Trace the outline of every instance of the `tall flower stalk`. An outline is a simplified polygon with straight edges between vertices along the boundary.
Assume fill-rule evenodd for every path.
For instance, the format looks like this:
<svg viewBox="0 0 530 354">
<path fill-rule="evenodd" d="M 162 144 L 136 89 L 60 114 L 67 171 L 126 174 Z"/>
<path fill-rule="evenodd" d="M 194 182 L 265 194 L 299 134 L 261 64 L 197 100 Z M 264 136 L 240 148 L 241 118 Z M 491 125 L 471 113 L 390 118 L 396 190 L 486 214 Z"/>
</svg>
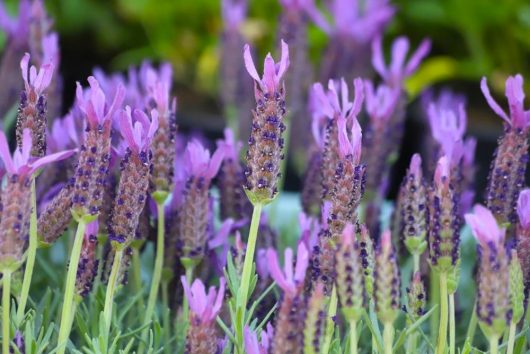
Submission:
<svg viewBox="0 0 530 354">
<path fill-rule="evenodd" d="M 261 213 L 263 206 L 272 202 L 278 193 L 277 184 L 280 177 L 280 163 L 284 156 L 284 142 L 282 134 L 285 130 L 283 119 L 286 113 L 285 98 L 285 90 L 282 79 L 289 65 L 289 54 L 288 45 L 282 41 L 281 59 L 277 66 L 270 53 L 265 57 L 263 78 L 259 76 L 250 53 L 250 47 L 246 45 L 244 51 L 245 68 L 254 80 L 254 91 L 256 102 L 256 107 L 253 111 L 253 121 L 251 134 L 248 142 L 249 146 L 246 157 L 247 161 L 245 191 L 253 206 L 253 211 L 240 285 L 238 292 L 238 308 L 241 323 L 236 324 L 238 348 L 240 352 L 243 347 L 243 332 L 247 303 L 250 296 L 250 285 L 258 230 Z"/>
<path fill-rule="evenodd" d="M 101 89 L 97 80 L 93 77 L 89 77 L 90 90 L 85 94 L 78 83 L 77 92 L 78 106 L 87 121 L 87 129 L 85 135 L 84 143 L 81 147 L 76 168 L 72 199 L 72 213 L 78 224 L 70 257 L 61 316 L 57 349 L 58 354 L 63 354 L 66 350 L 66 345 L 70 334 L 74 309 L 74 300 L 76 280 L 86 226 L 97 218 L 101 205 L 110 158 L 111 132 L 111 124 L 113 116 L 120 106 L 123 100 L 125 92 L 123 86 L 119 86 L 111 104 L 108 104 L 105 95 Z"/>
</svg>

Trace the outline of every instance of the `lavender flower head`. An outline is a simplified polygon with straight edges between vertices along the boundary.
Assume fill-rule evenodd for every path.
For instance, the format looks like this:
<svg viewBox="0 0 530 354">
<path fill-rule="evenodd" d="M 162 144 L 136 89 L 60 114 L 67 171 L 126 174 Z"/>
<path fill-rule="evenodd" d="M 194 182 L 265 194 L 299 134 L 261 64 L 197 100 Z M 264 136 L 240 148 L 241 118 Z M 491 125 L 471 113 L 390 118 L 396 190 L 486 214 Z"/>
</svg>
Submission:
<svg viewBox="0 0 530 354">
<path fill-rule="evenodd" d="M 204 256 L 206 250 L 207 240 L 207 229 L 209 222 L 210 213 L 209 192 L 211 181 L 218 172 L 224 157 L 224 150 L 219 148 L 211 156 L 209 151 L 203 147 L 199 141 L 194 140 L 187 144 L 184 159 L 185 185 L 179 210 L 179 216 L 178 220 L 179 224 L 180 238 L 179 243 L 182 248 L 182 256 L 181 261 L 195 264 L 199 263 Z"/>
<path fill-rule="evenodd" d="M 388 229 L 382 233 L 376 253 L 375 263 L 374 284 L 374 297 L 377 314 L 380 321 L 384 323 L 393 323 L 398 314 L 400 301 L 400 275 L 394 248 L 391 241 L 391 234 Z"/>
<path fill-rule="evenodd" d="M 22 146 L 16 149 L 11 157 L 5 133 L 0 130 L 0 157 L 3 162 L 7 175 L 7 184 L 1 195 L 2 213 L 0 223 L 0 268 L 17 266 L 21 260 L 28 237 L 30 213 L 32 208 L 30 201 L 32 176 L 36 170 L 50 163 L 67 158 L 73 154 L 73 150 L 56 153 L 36 159 L 31 157 L 32 143 L 30 130 L 24 129 L 22 137 Z"/>
<path fill-rule="evenodd" d="M 140 217 L 146 202 L 151 168 L 151 155 L 150 145 L 158 127 L 158 113 L 154 108 L 151 112 L 151 121 L 144 112 L 136 109 L 133 113 L 128 105 L 119 115 L 119 126 L 127 147 L 120 166 L 121 174 L 113 207 L 109 227 L 109 240 L 114 241 L 112 246 L 122 248 L 127 247 L 133 241 Z"/>
<path fill-rule="evenodd" d="M 44 156 L 46 152 L 46 136 L 47 120 L 46 113 L 47 105 L 45 96 L 43 95 L 44 91 L 50 84 L 54 69 L 54 65 L 50 63 L 43 65 L 39 70 L 34 66 L 29 67 L 30 54 L 26 53 L 20 63 L 25 90 L 21 93 L 16 126 L 17 144 L 20 147 L 22 143 L 22 136 L 23 130 L 27 128 L 31 130 L 32 136 L 33 146 L 31 154 L 38 157 Z"/>
<path fill-rule="evenodd" d="M 225 291 L 225 282 L 224 278 L 220 278 L 220 285 L 218 291 L 212 285 L 206 293 L 205 285 L 200 279 L 196 279 L 190 287 L 186 276 L 181 276 L 181 282 L 184 289 L 184 293 L 188 301 L 190 309 L 190 313 L 189 324 L 186 341 L 186 352 L 195 354 L 206 353 L 217 353 L 219 335 L 217 333 L 215 319 L 219 313 L 223 304 L 223 300 Z"/>
<path fill-rule="evenodd" d="M 19 46 L 20 45 L 26 44 L 28 33 L 29 35 L 29 30 L 30 12 L 31 4 L 29 0 L 21 0 L 19 3 L 18 17 L 14 18 L 9 15 L 4 2 L 0 2 L 0 28 L 9 35 L 10 40 L 17 42 Z"/>
<path fill-rule="evenodd" d="M 75 174 L 75 181 L 72 199 L 72 209 L 77 218 L 85 216 L 89 218 L 95 217 L 99 212 L 103 197 L 110 161 L 111 130 L 112 118 L 114 114 L 120 107 L 125 95 L 124 86 L 119 86 L 112 102 L 109 103 L 98 82 L 94 77 L 88 77 L 90 88 L 84 95 L 81 85 L 77 83 L 77 105 L 87 122 L 84 143 L 81 148 Z"/>
<path fill-rule="evenodd" d="M 245 172 L 247 181 L 245 186 L 247 195 L 252 203 L 268 203 L 278 194 L 277 185 L 280 174 L 280 162 L 284 157 L 283 149 L 284 141 L 282 134 L 286 129 L 282 119 L 286 113 L 285 104 L 285 91 L 282 79 L 289 65 L 289 50 L 287 44 L 282 41 L 282 52 L 280 61 L 277 66 L 269 52 L 264 61 L 264 72 L 263 77 L 259 76 L 252 59 L 249 46 L 245 45 L 244 54 L 245 67 L 254 81 L 254 92 L 257 105 L 253 113 L 253 121 L 251 135 L 248 142 L 249 146 L 247 153 L 247 168 Z"/>
<path fill-rule="evenodd" d="M 98 271 L 99 260 L 97 258 L 97 238 L 99 226 L 98 221 L 94 220 L 88 224 L 85 231 L 76 278 L 76 292 L 79 296 L 84 297 L 89 294 L 92 289 L 93 283 Z"/>
<path fill-rule="evenodd" d="M 501 223 L 509 222 L 514 225 L 517 221 L 516 208 L 517 199 L 524 186 L 525 174 L 528 161 L 528 133 L 530 129 L 530 110 L 524 111 L 524 103 L 523 78 L 519 74 L 506 80 L 505 90 L 509 105 L 509 115 L 501 108 L 491 95 L 485 77 L 481 82 L 481 89 L 492 110 L 504 120 L 505 130 L 504 135 L 499 139 L 497 148 L 491 165 L 487 189 L 486 205 Z"/>
<path fill-rule="evenodd" d="M 307 249 L 303 243 L 299 243 L 297 251 L 296 265 L 293 270 L 293 253 L 292 249 L 288 248 L 285 250 L 284 259 L 284 266 L 283 271 L 280 267 L 277 252 L 273 249 L 269 249 L 266 254 L 269 266 L 270 275 L 287 296 L 295 296 L 301 290 L 309 260 L 309 254 Z"/>
<path fill-rule="evenodd" d="M 400 91 L 384 84 L 381 84 L 375 89 L 371 80 L 365 80 L 364 83 L 366 102 L 365 108 L 369 118 L 373 125 L 386 125 L 394 113 L 395 109 L 400 97 Z"/>
<path fill-rule="evenodd" d="M 480 205 L 475 205 L 473 214 L 466 214 L 465 218 L 479 244 L 478 250 L 479 256 L 478 291 L 478 297 L 476 310 L 479 319 L 483 324 L 482 328 L 487 336 L 494 335 L 498 337 L 503 334 L 511 315 L 509 292 L 510 283 L 508 257 L 504 246 L 505 228 L 500 227 L 491 211 Z"/>
<path fill-rule="evenodd" d="M 409 76 L 417 69 L 421 62 L 426 56 L 430 50 L 431 42 L 427 39 L 423 40 L 414 53 L 412 53 L 408 61 L 405 60 L 409 49 L 409 40 L 405 37 L 399 37 L 393 42 L 391 52 L 391 62 L 389 66 L 385 64 L 382 45 L 382 36 L 377 36 L 372 43 L 372 64 L 378 74 L 382 77 L 386 84 L 393 88 L 401 88 L 405 79 Z"/>
<path fill-rule="evenodd" d="M 272 345 L 272 341 L 274 334 L 274 330 L 271 324 L 269 322 L 263 331 L 261 331 L 261 340 L 258 340 L 258 336 L 256 332 L 252 330 L 247 326 L 244 329 L 244 338 L 245 352 L 248 354 L 268 354 Z"/>
</svg>

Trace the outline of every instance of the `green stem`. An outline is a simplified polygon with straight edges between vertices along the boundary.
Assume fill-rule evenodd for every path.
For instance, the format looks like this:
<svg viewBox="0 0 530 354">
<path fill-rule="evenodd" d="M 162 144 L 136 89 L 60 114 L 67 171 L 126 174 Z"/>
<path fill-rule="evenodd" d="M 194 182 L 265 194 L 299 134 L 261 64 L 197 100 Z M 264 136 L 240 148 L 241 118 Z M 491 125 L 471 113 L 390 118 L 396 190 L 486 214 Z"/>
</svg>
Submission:
<svg viewBox="0 0 530 354">
<path fill-rule="evenodd" d="M 406 353 L 409 354 L 409 353 L 412 354 L 416 353 L 417 339 L 417 335 L 416 331 L 413 331 L 409 336 L 407 343 L 407 348 Z"/>
<path fill-rule="evenodd" d="M 431 302 L 430 307 L 432 308 L 436 306 L 440 307 L 440 287 L 439 274 L 436 270 L 431 270 L 430 285 Z M 434 343 L 436 340 L 436 330 L 439 326 L 440 316 L 440 311 L 433 311 L 435 312 L 431 315 L 430 328 L 431 341 Z"/>
<path fill-rule="evenodd" d="M 383 342 L 384 340 L 384 354 L 392 354 L 394 329 L 392 322 L 388 322 L 384 324 Z"/>
<path fill-rule="evenodd" d="M 143 292 L 143 288 L 141 276 L 141 263 L 140 252 L 138 248 L 134 247 L 132 249 L 132 256 L 133 278 L 133 283 L 135 294 Z M 145 308 L 144 298 L 142 296 L 138 298 L 138 316 L 142 315 Z"/>
<path fill-rule="evenodd" d="M 2 347 L 2 353 L 10 353 L 9 349 L 10 339 L 10 303 L 11 271 L 3 271 L 3 277 L 2 281 L 3 285 L 2 294 Z"/>
<path fill-rule="evenodd" d="M 108 336 L 110 331 L 111 324 L 115 290 L 116 290 L 120 267 L 122 262 L 123 254 L 123 249 L 121 248 L 115 250 L 114 258 L 112 267 L 108 282 L 106 294 L 105 298 L 104 313 L 105 327 L 105 331 L 104 335 Z"/>
<path fill-rule="evenodd" d="M 516 328 L 517 324 L 512 320 L 510 324 L 508 341 L 506 354 L 513 354 L 514 348 L 515 338 L 516 332 Z"/>
<path fill-rule="evenodd" d="M 171 329 L 170 318 L 169 297 L 168 282 L 163 280 L 161 286 L 162 290 L 163 312 L 163 319 L 165 339 L 166 344 L 164 347 L 166 354 L 170 354 L 171 352 L 169 344 L 170 340 Z"/>
<path fill-rule="evenodd" d="M 490 336 L 489 341 L 490 350 L 490 354 L 498 354 L 498 337 L 496 336 Z"/>
<path fill-rule="evenodd" d="M 420 268 L 420 254 L 414 253 L 413 256 L 413 275 L 417 272 L 419 272 Z"/>
<path fill-rule="evenodd" d="M 475 301 L 474 305 L 469 323 L 466 335 L 466 341 L 468 341 L 470 345 L 472 345 L 475 334 L 475 332 L 477 325 L 478 320 L 476 312 L 476 303 Z"/>
<path fill-rule="evenodd" d="M 357 335 L 356 322 L 355 320 L 351 320 L 350 323 L 350 354 L 356 354 L 358 353 L 357 342 Z"/>
<path fill-rule="evenodd" d="M 327 321 L 325 331 L 325 336 L 322 348 L 322 353 L 330 353 L 331 343 L 333 338 L 333 334 L 335 326 L 334 318 L 335 318 L 337 311 L 338 300 L 336 288 L 334 285 L 331 295 L 328 310 Z"/>
<path fill-rule="evenodd" d="M 17 309 L 16 320 L 17 326 L 19 326 L 23 319 L 28 298 L 36 256 L 38 243 L 37 236 L 37 216 L 36 199 L 35 178 L 32 178 L 31 191 L 31 203 L 32 209 L 30 218 L 29 237 L 29 243 L 26 263 L 22 287 L 19 304 Z"/>
<path fill-rule="evenodd" d="M 448 305 L 447 282 L 447 273 L 442 272 L 439 274 L 440 284 L 440 320 L 437 347 L 436 354 L 444 354 L 447 338 L 448 312 Z"/>
<path fill-rule="evenodd" d="M 253 212 L 250 227 L 243 268 L 241 282 L 238 292 L 238 311 L 240 314 L 238 318 L 239 322 L 236 326 L 236 332 L 237 346 L 241 352 L 243 346 L 243 329 L 245 321 L 245 315 L 250 289 L 250 280 L 251 280 L 257 236 L 258 232 L 261 213 L 263 205 L 260 203 L 256 203 L 253 208 Z"/>
<path fill-rule="evenodd" d="M 178 326 L 175 324 L 177 343 L 177 352 L 179 353 L 184 351 L 188 324 L 189 320 L 189 309 L 187 297 L 183 295 L 180 317 L 181 320 Z M 188 285 L 192 283 L 193 279 L 193 270 L 194 270 L 192 266 L 188 266 L 185 271 L 186 279 Z"/>
<path fill-rule="evenodd" d="M 72 248 L 66 281 L 64 298 L 63 303 L 57 348 L 57 354 L 64 354 L 71 329 L 71 323 L 75 286 L 77 273 L 85 230 L 86 226 L 86 222 L 81 219 L 78 222 L 77 230 L 75 236 L 74 243 Z"/>
<path fill-rule="evenodd" d="M 450 354 L 454 354 L 456 353 L 456 349 L 455 345 L 456 339 L 455 326 L 456 328 L 455 319 L 455 304 L 454 293 L 450 294 L 449 295 L 449 327 L 450 349 Z"/>
<path fill-rule="evenodd" d="M 162 272 L 164 256 L 164 240 L 165 226 L 164 203 L 161 201 L 157 203 L 157 212 L 158 218 L 156 256 L 151 285 L 144 320 L 144 325 L 148 324 L 152 319 L 157 299 L 158 293 Z M 138 352 L 143 353 L 144 344 L 147 340 L 150 326 L 147 326 L 142 333 L 142 341 Z"/>
</svg>

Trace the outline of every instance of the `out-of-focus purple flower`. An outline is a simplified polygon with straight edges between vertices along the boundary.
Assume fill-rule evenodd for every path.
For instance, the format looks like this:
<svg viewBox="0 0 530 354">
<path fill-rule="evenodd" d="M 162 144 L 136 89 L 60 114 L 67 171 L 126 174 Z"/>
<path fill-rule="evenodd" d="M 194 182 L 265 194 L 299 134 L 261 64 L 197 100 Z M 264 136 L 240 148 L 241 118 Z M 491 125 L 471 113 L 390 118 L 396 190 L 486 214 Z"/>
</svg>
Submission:
<svg viewBox="0 0 530 354">
<path fill-rule="evenodd" d="M 357 42 L 364 43 L 370 42 L 376 35 L 380 34 L 386 25 L 391 19 L 395 13 L 395 9 L 388 0 L 376 0 L 365 2 L 357 0 L 333 0 L 329 7 L 334 23 L 330 24 L 314 7 L 309 13 L 313 21 L 318 26 L 329 35 L 350 36 L 354 38 Z"/>
<path fill-rule="evenodd" d="M 245 352 L 248 354 L 268 354 L 272 346 L 272 341 L 274 334 L 274 330 L 271 324 L 269 322 L 265 328 L 265 329 L 261 331 L 261 341 L 259 340 L 256 332 L 252 330 L 247 326 L 244 329 L 244 338 Z"/>
<path fill-rule="evenodd" d="M 318 221 L 316 218 L 309 216 L 302 212 L 298 216 L 301 233 L 300 242 L 304 243 L 307 250 L 312 250 L 318 242 L 318 235 L 320 231 L 320 226 Z"/>
<path fill-rule="evenodd" d="M 209 150 L 205 149 L 203 145 L 198 140 L 189 141 L 185 154 L 185 161 L 184 168 L 188 175 L 200 178 L 204 178 L 207 180 L 211 180 L 218 172 L 224 157 L 224 150 L 218 148 L 211 156 Z"/>
<path fill-rule="evenodd" d="M 321 84 L 317 83 L 313 85 L 313 105 L 318 108 L 314 110 L 314 115 L 322 115 L 330 119 L 336 119 L 340 117 L 344 118 L 348 120 L 355 118 L 360 112 L 364 98 L 363 83 L 361 79 L 355 79 L 353 83 L 355 90 L 354 101 L 350 101 L 348 87 L 345 80 L 341 78 L 340 83 L 329 79 L 328 86 L 328 90 L 326 93 Z"/>
<path fill-rule="evenodd" d="M 85 96 L 81 86 L 78 82 L 77 85 L 76 94 L 78 106 L 86 116 L 88 124 L 92 130 L 103 126 L 112 119 L 114 114 L 119 108 L 125 96 L 125 90 L 123 85 L 119 85 L 113 100 L 112 103 L 108 102 L 103 91 L 100 86 L 98 81 L 92 76 L 87 79 L 90 85 L 90 89 Z"/>
<path fill-rule="evenodd" d="M 137 154 L 141 152 L 146 152 L 150 147 L 151 142 L 155 133 L 158 128 L 158 112 L 154 108 L 151 112 L 151 121 L 145 113 L 139 110 L 134 110 L 131 116 L 131 109 L 128 105 L 119 117 L 120 126 L 122 134 L 130 149 Z M 135 121 L 133 124 L 132 116 L 134 116 Z"/>
<path fill-rule="evenodd" d="M 228 30 L 228 29 L 233 30 L 238 28 L 244 20 L 246 15 L 247 9 L 247 0 L 221 0 L 221 12 L 225 29 Z"/>
<path fill-rule="evenodd" d="M 391 51 L 391 62 L 389 66 L 385 64 L 382 45 L 382 36 L 377 36 L 372 44 L 372 63 L 374 68 L 384 80 L 387 85 L 396 88 L 402 87 L 403 81 L 417 69 L 421 62 L 430 50 L 431 42 L 427 39 L 423 40 L 415 52 L 411 54 L 410 59 L 406 61 L 407 53 L 409 49 L 409 40 L 405 37 L 398 37 L 393 43 Z"/>
<path fill-rule="evenodd" d="M 32 146 L 31 134 L 28 128 L 23 131 L 22 147 L 17 149 L 16 149 L 12 156 L 11 156 L 6 137 L 3 131 L 0 131 L 0 157 L 9 176 L 15 176 L 21 179 L 27 178 L 28 177 L 39 168 L 51 163 L 70 157 L 75 153 L 75 150 L 64 151 L 45 156 L 37 159 L 33 159 L 30 154 Z"/>
<path fill-rule="evenodd" d="M 487 247 L 491 243 L 498 245 L 503 242 L 505 234 L 505 229 L 499 226 L 494 216 L 489 209 L 477 203 L 474 207 L 474 213 L 469 213 L 465 215 L 465 220 L 471 228 L 473 234 L 477 240 L 483 247 Z"/>
<path fill-rule="evenodd" d="M 281 59 L 277 65 L 269 52 L 266 57 L 264 63 L 264 73 L 262 78 L 259 76 L 250 52 L 250 47 L 247 43 L 244 48 L 244 58 L 245 66 L 249 74 L 255 81 L 256 86 L 265 94 L 274 95 L 280 88 L 280 82 L 289 65 L 289 52 L 288 45 L 282 41 Z M 256 99 L 258 99 L 259 94 L 255 93 Z"/>
<path fill-rule="evenodd" d="M 51 63 L 54 67 L 58 69 L 60 61 L 59 40 L 58 34 L 56 32 L 52 32 L 46 36 L 42 39 L 43 53 L 43 58 L 42 63 Z"/>
<path fill-rule="evenodd" d="M 365 80 L 364 83 L 366 102 L 366 111 L 371 121 L 378 122 L 383 125 L 387 124 L 390 119 L 395 112 L 396 106 L 399 101 L 400 95 L 400 90 L 395 88 L 390 87 L 384 84 L 380 84 L 375 90 L 371 80 Z"/>
<path fill-rule="evenodd" d="M 467 120 L 467 116 L 463 104 L 460 104 L 456 110 L 448 109 L 441 107 L 434 103 L 430 103 L 428 110 L 429 120 L 433 137 L 441 147 L 441 155 L 445 155 L 451 159 L 450 163 L 453 167 L 459 164 L 462 157 L 465 151 L 463 137 L 466 130 Z"/>
<path fill-rule="evenodd" d="M 0 2 L 0 28 L 5 32 L 6 32 L 11 39 L 20 42 L 25 42 L 27 39 L 29 28 L 30 12 L 31 4 L 29 0 L 21 0 L 19 3 L 18 17 L 13 17 L 9 15 L 6 8 L 4 1 Z"/>
<path fill-rule="evenodd" d="M 517 210 L 521 227 L 526 230 L 530 230 L 530 189 L 522 190 L 519 196 L 517 206 Z"/>
<path fill-rule="evenodd" d="M 210 323 L 214 321 L 222 307 L 225 289 L 225 278 L 221 276 L 219 289 L 217 290 L 212 285 L 209 289 L 207 294 L 204 283 L 199 279 L 195 279 L 190 287 L 186 276 L 181 276 L 181 282 L 187 299 L 193 316 L 201 323 Z"/>
<path fill-rule="evenodd" d="M 292 249 L 288 248 L 285 250 L 284 259 L 284 267 L 283 272 L 280 267 L 277 252 L 273 249 L 269 249 L 267 252 L 267 259 L 269 263 L 269 269 L 271 276 L 284 292 L 292 296 L 296 296 L 304 280 L 309 260 L 309 254 L 304 243 L 298 243 L 296 266 L 293 270 L 293 254 Z"/>
<path fill-rule="evenodd" d="M 481 81 L 481 89 L 491 109 L 504 120 L 507 125 L 516 129 L 524 130 L 526 131 L 530 126 L 530 110 L 524 111 L 524 100 L 525 96 L 523 88 L 523 77 L 519 74 L 507 78 L 505 86 L 505 94 L 507 98 L 509 106 L 509 117 L 506 113 L 492 97 L 488 87 L 486 78 L 484 76 Z"/>
<path fill-rule="evenodd" d="M 224 220 L 219 229 L 215 234 L 208 242 L 208 248 L 210 252 L 211 257 L 218 273 L 222 274 L 227 262 L 227 255 L 229 251 L 229 237 L 234 227 L 234 220 L 229 218 L 229 219 Z M 220 252 L 216 252 L 216 249 L 220 249 Z"/>
</svg>

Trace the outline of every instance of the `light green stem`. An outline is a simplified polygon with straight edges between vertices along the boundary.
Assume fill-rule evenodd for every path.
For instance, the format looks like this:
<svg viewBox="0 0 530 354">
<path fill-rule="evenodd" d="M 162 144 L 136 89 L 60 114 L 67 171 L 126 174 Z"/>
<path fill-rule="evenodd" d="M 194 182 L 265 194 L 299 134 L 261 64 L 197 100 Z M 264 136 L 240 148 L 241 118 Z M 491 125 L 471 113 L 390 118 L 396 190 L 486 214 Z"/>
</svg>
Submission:
<svg viewBox="0 0 530 354">
<path fill-rule="evenodd" d="M 413 256 L 413 275 L 417 272 L 421 271 L 420 270 L 420 254 L 414 253 Z"/>
<path fill-rule="evenodd" d="M 171 330 L 170 318 L 169 297 L 168 282 L 163 280 L 161 286 L 162 290 L 163 312 L 164 336 L 166 344 L 164 347 L 166 354 L 171 354 L 170 342 Z"/>
<path fill-rule="evenodd" d="M 164 202 L 157 202 L 157 213 L 158 217 L 157 234 L 157 240 L 155 264 L 153 272 L 152 281 L 147 304 L 144 321 L 144 325 L 148 324 L 152 319 L 157 299 L 158 293 L 162 272 L 164 256 L 164 239 L 165 227 Z M 150 326 L 147 326 L 142 333 L 142 341 L 139 348 L 139 353 L 143 353 L 144 347 L 143 343 L 147 341 Z"/>
<path fill-rule="evenodd" d="M 334 285 L 331 295 L 328 310 L 327 321 L 325 331 L 325 336 L 322 348 L 322 353 L 330 353 L 331 343 L 333 338 L 333 334 L 335 325 L 334 319 L 336 315 L 337 311 L 338 300 L 336 288 Z"/>
<path fill-rule="evenodd" d="M 431 270 L 430 285 L 430 291 L 431 297 L 430 295 L 431 300 L 430 307 L 432 308 L 436 306 L 440 307 L 440 287 L 439 274 L 436 270 Z M 431 315 L 430 326 L 430 331 L 431 341 L 434 343 L 436 340 L 436 330 L 439 326 L 440 316 L 440 311 L 436 311 Z"/>
<path fill-rule="evenodd" d="M 490 336 L 489 341 L 490 350 L 490 354 L 498 354 L 498 337 L 496 336 Z"/>
<path fill-rule="evenodd" d="M 132 250 L 132 256 L 133 278 L 133 282 L 135 294 L 143 292 L 143 288 L 141 276 L 141 263 L 140 252 L 138 248 L 134 247 Z M 137 301 L 138 307 L 138 315 L 141 316 L 145 308 L 144 297 L 140 296 Z"/>
<path fill-rule="evenodd" d="M 108 336 L 109 335 L 111 324 L 114 299 L 114 295 L 116 290 L 120 267 L 122 262 L 123 254 L 124 249 L 120 248 L 115 250 L 114 258 L 112 267 L 108 282 L 105 300 L 104 310 L 105 330 L 104 336 Z"/>
<path fill-rule="evenodd" d="M 358 353 L 357 342 L 357 335 L 356 322 L 355 320 L 351 320 L 349 326 L 350 324 L 350 354 L 356 354 Z"/>
<path fill-rule="evenodd" d="M 263 205 L 260 203 L 256 203 L 253 208 L 253 212 L 250 227 L 243 268 L 241 282 L 238 292 L 238 311 L 240 314 L 238 318 L 239 322 L 236 326 L 236 338 L 238 351 L 241 351 L 243 347 L 243 330 L 247 305 L 250 289 L 250 282 L 252 275 L 253 263 L 257 237 L 262 209 Z"/>
<path fill-rule="evenodd" d="M 517 324 L 512 320 L 510 324 L 508 341 L 506 354 L 513 354 L 514 348 L 515 338 L 516 332 L 516 328 Z"/>
<path fill-rule="evenodd" d="M 78 222 L 77 230 L 75 236 L 74 243 L 71 252 L 65 288 L 65 292 L 63 302 L 57 348 L 57 354 L 65 354 L 67 342 L 71 331 L 73 304 L 77 273 L 86 225 L 86 222 L 81 219 Z"/>
<path fill-rule="evenodd" d="M 417 339 L 417 335 L 416 331 L 412 331 L 414 332 L 410 334 L 407 343 L 407 348 L 406 353 L 408 354 L 412 354 L 416 353 Z"/>
<path fill-rule="evenodd" d="M 392 354 L 394 329 L 392 322 L 388 322 L 384 324 L 383 342 L 384 340 L 384 354 Z"/>
<path fill-rule="evenodd" d="M 455 329 L 456 325 L 455 320 L 455 304 L 454 293 L 450 294 L 449 295 L 449 326 L 450 350 L 450 354 L 456 354 L 456 345 L 455 347 L 456 340 L 456 336 Z"/>
<path fill-rule="evenodd" d="M 31 202 L 32 210 L 30 218 L 29 237 L 29 244 L 27 253 L 27 257 L 19 304 L 17 309 L 16 320 L 17 326 L 19 326 L 23 320 L 31 283 L 38 243 L 37 236 L 37 220 L 36 201 L 35 178 L 32 178 L 31 191 Z"/>
<path fill-rule="evenodd" d="M 10 353 L 9 349 L 10 339 L 10 303 L 11 271 L 3 271 L 3 277 L 2 281 L 3 285 L 2 294 L 2 347 L 2 353 Z"/>
<path fill-rule="evenodd" d="M 444 354 L 447 338 L 448 314 L 448 305 L 447 282 L 447 273 L 442 272 L 439 274 L 440 282 L 440 319 L 438 337 L 437 347 L 436 354 Z"/>
<path fill-rule="evenodd" d="M 478 320 L 476 312 L 476 303 L 475 301 L 474 305 L 466 334 L 466 341 L 468 341 L 470 345 L 472 345 L 475 334 L 476 329 Z"/>
</svg>

